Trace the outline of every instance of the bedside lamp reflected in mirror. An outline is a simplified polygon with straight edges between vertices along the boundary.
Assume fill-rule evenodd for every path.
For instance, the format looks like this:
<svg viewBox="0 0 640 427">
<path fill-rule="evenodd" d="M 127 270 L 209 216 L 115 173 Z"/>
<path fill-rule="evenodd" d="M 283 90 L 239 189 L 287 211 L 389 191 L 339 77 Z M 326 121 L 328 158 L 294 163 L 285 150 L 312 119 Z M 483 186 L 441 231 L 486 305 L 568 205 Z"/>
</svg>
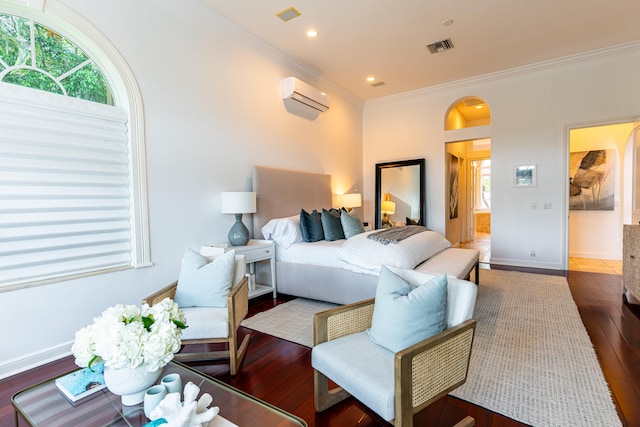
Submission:
<svg viewBox="0 0 640 427">
<path fill-rule="evenodd" d="M 231 228 L 228 235 L 228 241 L 231 246 L 243 246 L 247 244 L 249 240 L 249 231 L 246 226 L 242 223 L 242 215 L 245 213 L 256 213 L 256 192 L 223 192 L 221 195 L 221 209 L 222 213 L 235 214 L 236 221 Z"/>
<path fill-rule="evenodd" d="M 395 202 L 387 200 L 383 200 L 381 204 L 382 222 L 382 228 L 391 228 L 392 224 L 390 220 L 390 215 L 395 214 Z"/>
</svg>

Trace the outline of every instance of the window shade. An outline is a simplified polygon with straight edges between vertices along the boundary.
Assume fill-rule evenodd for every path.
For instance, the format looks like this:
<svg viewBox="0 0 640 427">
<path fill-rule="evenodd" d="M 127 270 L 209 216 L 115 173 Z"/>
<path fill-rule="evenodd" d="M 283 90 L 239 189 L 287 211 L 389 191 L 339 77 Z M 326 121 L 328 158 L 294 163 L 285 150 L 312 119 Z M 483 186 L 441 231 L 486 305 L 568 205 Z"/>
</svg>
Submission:
<svg viewBox="0 0 640 427">
<path fill-rule="evenodd" d="M 127 114 L 120 108 L 62 96 L 0 82 L 0 211 L 0 287 L 8 287 L 131 265 L 132 240 L 131 233 L 130 161 L 127 128 Z"/>
</svg>

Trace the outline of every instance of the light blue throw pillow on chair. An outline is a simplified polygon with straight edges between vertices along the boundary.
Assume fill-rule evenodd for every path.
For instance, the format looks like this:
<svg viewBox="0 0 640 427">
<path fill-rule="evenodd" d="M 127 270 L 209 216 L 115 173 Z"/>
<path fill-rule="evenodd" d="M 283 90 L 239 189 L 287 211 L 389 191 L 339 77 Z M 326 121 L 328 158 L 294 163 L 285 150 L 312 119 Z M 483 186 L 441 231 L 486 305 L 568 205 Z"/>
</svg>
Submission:
<svg viewBox="0 0 640 427">
<path fill-rule="evenodd" d="M 216 258 L 212 261 L 191 249 L 187 249 L 183 258 L 174 301 L 181 307 L 227 307 L 227 297 L 232 284 L 235 261 L 235 250 L 230 251 Z"/>
<path fill-rule="evenodd" d="M 395 353 L 441 332 L 446 330 L 447 278 L 445 274 L 439 275 L 416 287 L 412 286 L 399 276 L 383 266 L 378 280 L 371 326 L 367 331 L 372 341 L 381 346 Z"/>
</svg>

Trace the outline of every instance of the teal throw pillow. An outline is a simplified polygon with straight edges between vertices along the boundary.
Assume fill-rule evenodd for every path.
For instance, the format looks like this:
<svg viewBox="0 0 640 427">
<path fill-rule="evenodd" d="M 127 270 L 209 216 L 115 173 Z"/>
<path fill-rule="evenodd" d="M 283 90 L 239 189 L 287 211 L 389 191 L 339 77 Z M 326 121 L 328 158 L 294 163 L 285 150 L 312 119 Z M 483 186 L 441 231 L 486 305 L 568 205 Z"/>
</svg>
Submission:
<svg viewBox="0 0 640 427">
<path fill-rule="evenodd" d="M 329 210 L 322 209 L 321 220 L 324 233 L 324 237 L 326 241 L 332 241 L 344 239 L 345 237 L 341 221 L 341 215 L 339 210 L 333 208 Z"/>
<path fill-rule="evenodd" d="M 323 228 L 321 220 L 321 214 L 315 210 L 311 213 L 309 213 L 302 208 L 300 215 L 300 226 L 304 242 L 315 242 L 320 241 L 325 239 Z"/>
<path fill-rule="evenodd" d="M 381 269 L 376 291 L 372 324 L 367 331 L 373 342 L 395 353 L 441 332 L 446 329 L 447 283 L 447 276 L 444 274 L 437 276 L 418 286 L 413 286 L 384 266 Z"/>
<path fill-rule="evenodd" d="M 365 232 L 364 226 L 362 220 L 358 216 L 356 211 L 347 212 L 346 210 L 342 210 L 341 213 L 340 218 L 345 238 L 348 239 L 353 236 Z"/>
<path fill-rule="evenodd" d="M 227 297 L 232 284 L 235 262 L 235 250 L 230 251 L 216 258 L 213 261 L 188 248 L 184 255 L 174 301 L 181 307 L 227 307 Z"/>
</svg>

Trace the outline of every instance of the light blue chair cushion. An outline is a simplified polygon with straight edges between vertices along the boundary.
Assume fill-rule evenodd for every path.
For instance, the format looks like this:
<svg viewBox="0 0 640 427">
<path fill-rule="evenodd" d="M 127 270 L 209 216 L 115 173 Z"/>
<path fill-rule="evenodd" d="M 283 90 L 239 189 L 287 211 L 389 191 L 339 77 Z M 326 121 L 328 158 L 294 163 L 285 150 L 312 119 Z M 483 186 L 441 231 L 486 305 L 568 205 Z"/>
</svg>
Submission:
<svg viewBox="0 0 640 427">
<path fill-rule="evenodd" d="M 334 381 L 345 390 L 387 421 L 394 420 L 394 353 L 372 342 L 366 332 L 361 332 L 330 341 L 322 343 L 314 347 L 312 351 L 312 366 Z"/>
<path fill-rule="evenodd" d="M 322 226 L 324 233 L 324 237 L 326 241 L 332 241 L 344 239 L 345 237 L 341 220 L 341 215 L 339 210 L 333 208 L 329 210 L 322 209 L 321 218 Z"/>
<path fill-rule="evenodd" d="M 183 258 L 174 301 L 181 307 L 227 307 L 227 298 L 234 277 L 235 255 L 234 249 L 216 258 L 212 261 L 188 248 Z"/>
<path fill-rule="evenodd" d="M 383 265 L 378 281 L 371 327 L 367 331 L 373 342 L 395 353 L 445 330 L 447 318 L 446 314 L 447 304 L 447 276 L 444 274 L 437 276 L 418 286 L 413 286 Z"/>
<path fill-rule="evenodd" d="M 348 239 L 353 236 L 364 232 L 365 230 L 362 221 L 358 216 L 356 211 L 347 212 L 346 210 L 341 210 L 340 218 L 345 238 Z"/>
</svg>

